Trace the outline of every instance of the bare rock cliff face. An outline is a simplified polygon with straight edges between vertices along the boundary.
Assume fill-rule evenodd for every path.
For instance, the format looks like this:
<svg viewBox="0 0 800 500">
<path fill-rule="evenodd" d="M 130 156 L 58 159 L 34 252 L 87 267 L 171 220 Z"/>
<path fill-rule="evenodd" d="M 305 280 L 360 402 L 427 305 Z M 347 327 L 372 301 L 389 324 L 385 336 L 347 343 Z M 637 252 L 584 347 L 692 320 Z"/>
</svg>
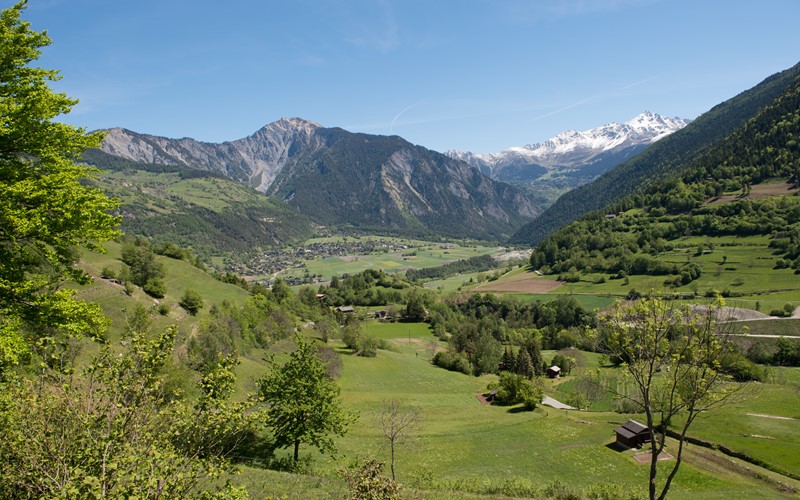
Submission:
<svg viewBox="0 0 800 500">
<path fill-rule="evenodd" d="M 237 140 L 218 144 L 202 142 L 190 138 L 172 139 L 133 132 L 120 128 L 110 129 L 100 149 L 104 152 L 138 162 L 171 165 L 179 165 L 219 173 L 238 181 L 247 183 L 259 191 L 266 192 L 276 176 L 289 160 L 297 153 L 316 149 L 325 145 L 316 140 L 315 132 L 320 125 L 297 118 L 284 118 L 262 128 L 250 136 Z"/>
<path fill-rule="evenodd" d="M 123 129 L 111 129 L 101 148 L 105 153 L 138 162 L 182 166 L 216 173 L 246 184 L 266 194 L 278 197 L 320 224 L 342 225 L 412 234 L 431 234 L 464 237 L 503 239 L 537 214 L 539 210 L 529 194 L 511 186 L 491 179 L 464 162 L 411 144 L 399 137 L 357 134 L 336 128 L 325 128 L 311 122 L 295 118 L 280 120 L 268 125 L 246 138 L 219 144 L 205 143 L 188 138 L 172 139 L 136 133 Z"/>
</svg>

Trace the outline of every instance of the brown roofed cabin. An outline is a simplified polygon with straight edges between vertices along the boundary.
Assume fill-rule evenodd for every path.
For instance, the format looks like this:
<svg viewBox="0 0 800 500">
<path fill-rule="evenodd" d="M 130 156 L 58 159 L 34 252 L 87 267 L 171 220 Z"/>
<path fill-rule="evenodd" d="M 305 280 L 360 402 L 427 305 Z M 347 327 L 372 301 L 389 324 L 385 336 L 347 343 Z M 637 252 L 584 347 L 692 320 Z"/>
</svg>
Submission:
<svg viewBox="0 0 800 500">
<path fill-rule="evenodd" d="M 561 371 L 560 367 L 554 365 L 546 369 L 546 373 L 547 377 L 552 379 L 559 378 L 560 376 Z"/>
<path fill-rule="evenodd" d="M 644 444 L 651 441 L 651 437 L 648 427 L 634 420 L 630 420 L 613 430 L 615 431 L 616 437 L 616 442 L 630 448 L 639 448 Z"/>
</svg>

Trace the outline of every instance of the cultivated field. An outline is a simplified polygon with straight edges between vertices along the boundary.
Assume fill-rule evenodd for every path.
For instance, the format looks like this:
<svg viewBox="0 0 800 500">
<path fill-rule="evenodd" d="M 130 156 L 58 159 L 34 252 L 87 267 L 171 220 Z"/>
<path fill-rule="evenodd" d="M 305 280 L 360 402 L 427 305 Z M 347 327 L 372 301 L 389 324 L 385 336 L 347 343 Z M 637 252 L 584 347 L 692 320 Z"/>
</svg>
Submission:
<svg viewBox="0 0 800 500">
<path fill-rule="evenodd" d="M 550 277 L 543 277 L 533 273 L 526 272 L 511 275 L 504 279 L 482 284 L 473 289 L 477 292 L 506 292 L 536 294 L 543 294 L 551 292 L 561 287 L 564 283 L 553 279 Z"/>
<path fill-rule="evenodd" d="M 797 193 L 797 189 L 793 188 L 792 184 L 783 182 L 779 183 L 765 183 L 752 186 L 750 193 L 745 198 L 736 193 L 726 194 L 717 198 L 713 198 L 707 201 L 706 204 L 719 204 L 734 201 L 741 199 L 759 199 L 774 196 L 785 196 Z"/>
</svg>

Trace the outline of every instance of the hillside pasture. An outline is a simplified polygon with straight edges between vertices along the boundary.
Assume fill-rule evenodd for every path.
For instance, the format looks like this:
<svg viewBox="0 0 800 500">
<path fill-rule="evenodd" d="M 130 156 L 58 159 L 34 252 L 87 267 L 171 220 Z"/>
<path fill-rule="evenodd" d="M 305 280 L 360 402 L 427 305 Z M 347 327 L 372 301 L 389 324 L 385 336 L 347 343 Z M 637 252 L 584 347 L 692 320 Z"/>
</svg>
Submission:
<svg viewBox="0 0 800 500">
<path fill-rule="evenodd" d="M 441 345 L 424 324 L 370 322 L 366 326 L 366 332 L 388 341 L 391 350 L 381 350 L 375 358 L 356 357 L 339 348 L 345 366 L 339 382 L 346 408 L 361 415 L 346 436 L 337 441 L 341 454 L 334 459 L 306 451 L 314 460 L 316 470 L 326 478 L 343 465 L 372 457 L 388 461 L 389 448 L 380 428 L 380 412 L 386 401 L 396 398 L 406 409 L 415 408 L 423 415 L 420 428 L 413 438 L 397 448 L 397 473 L 401 484 L 424 491 L 425 498 L 457 498 L 480 493 L 492 497 L 541 497 L 546 487 L 558 484 L 565 488 L 584 492 L 603 484 L 643 496 L 647 478 L 647 466 L 636 463 L 631 450 L 621 452 L 608 445 L 613 441 L 613 428 L 631 416 L 607 412 L 573 412 L 541 407 L 532 412 L 521 412 L 514 408 L 482 405 L 476 396 L 486 391 L 486 386 L 495 376 L 472 377 L 435 367 L 429 362 L 433 351 Z M 732 495 L 743 498 L 759 498 L 767 492 L 781 496 L 772 483 L 761 478 L 741 474 L 730 468 L 720 475 L 714 462 L 728 459 L 709 449 L 714 461 L 698 454 L 687 459 L 674 486 L 674 494 L 682 498 L 723 498 Z M 597 368 L 602 357 L 584 352 L 585 369 Z M 327 490 L 332 487 L 324 481 L 319 485 Z M 558 395 L 553 386 L 545 392 Z M 600 367 L 604 371 L 615 371 L 609 367 Z"/>
</svg>

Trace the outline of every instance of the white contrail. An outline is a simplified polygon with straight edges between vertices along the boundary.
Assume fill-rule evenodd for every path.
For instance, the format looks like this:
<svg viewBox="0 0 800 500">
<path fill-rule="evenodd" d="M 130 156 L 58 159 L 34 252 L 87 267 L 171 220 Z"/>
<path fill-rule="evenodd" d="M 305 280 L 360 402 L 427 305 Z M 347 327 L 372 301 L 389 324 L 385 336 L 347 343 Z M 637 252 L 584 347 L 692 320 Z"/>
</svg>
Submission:
<svg viewBox="0 0 800 500">
<path fill-rule="evenodd" d="M 600 98 L 607 97 L 615 93 L 627 90 L 664 76 L 669 73 L 662 73 L 624 86 L 611 92 L 608 92 L 583 99 L 555 110 L 533 118 L 532 121 L 536 121 L 584 104 Z"/>
<path fill-rule="evenodd" d="M 425 99 L 423 99 L 419 101 L 408 106 L 398 113 L 392 120 L 390 124 L 390 133 L 394 134 L 393 133 L 393 128 L 396 122 L 399 118 L 401 116 L 408 111 L 425 101 Z"/>
</svg>

